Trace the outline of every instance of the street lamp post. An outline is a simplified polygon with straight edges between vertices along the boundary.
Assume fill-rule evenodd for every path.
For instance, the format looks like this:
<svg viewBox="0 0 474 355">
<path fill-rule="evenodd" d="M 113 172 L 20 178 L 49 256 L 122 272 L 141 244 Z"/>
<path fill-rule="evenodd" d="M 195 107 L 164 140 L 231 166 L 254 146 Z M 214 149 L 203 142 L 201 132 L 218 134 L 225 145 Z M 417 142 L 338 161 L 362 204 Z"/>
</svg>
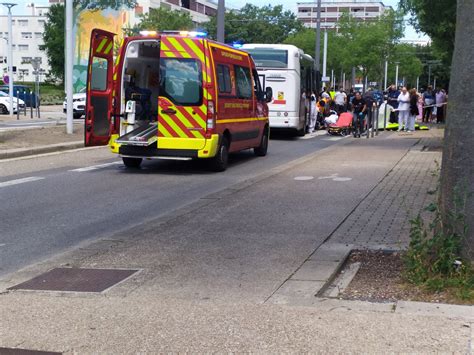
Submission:
<svg viewBox="0 0 474 355">
<path fill-rule="evenodd" d="M 321 11 L 321 0 L 318 0 L 317 5 L 317 12 L 316 33 L 315 61 L 316 83 L 316 95 L 320 95 L 319 94 L 321 90 L 321 83 L 320 62 L 320 33 Z"/>
<path fill-rule="evenodd" d="M 8 65 L 9 87 L 9 91 L 10 111 L 10 117 L 13 117 L 13 65 L 12 36 L 12 18 L 11 7 L 18 5 L 14 3 L 0 3 L 8 8 L 8 50 L 7 59 Z"/>
<path fill-rule="evenodd" d="M 225 23 L 224 25 L 225 17 L 225 0 L 218 0 L 217 19 L 217 41 L 223 43 L 225 43 Z"/>
</svg>

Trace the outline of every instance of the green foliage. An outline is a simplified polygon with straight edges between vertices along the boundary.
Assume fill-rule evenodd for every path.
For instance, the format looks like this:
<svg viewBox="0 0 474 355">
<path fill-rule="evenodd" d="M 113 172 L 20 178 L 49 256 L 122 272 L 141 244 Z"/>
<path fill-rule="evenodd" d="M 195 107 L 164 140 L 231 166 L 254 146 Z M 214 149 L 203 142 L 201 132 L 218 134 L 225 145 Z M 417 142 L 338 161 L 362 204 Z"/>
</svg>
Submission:
<svg viewBox="0 0 474 355">
<path fill-rule="evenodd" d="M 158 8 L 151 8 L 148 13 L 141 15 L 139 24 L 134 26 L 133 28 L 125 29 L 125 32 L 129 35 L 137 34 L 141 30 L 153 30 L 157 31 L 170 30 L 191 30 L 195 26 L 189 13 L 176 10 L 171 10 L 162 7 Z"/>
<path fill-rule="evenodd" d="M 273 6 L 269 5 L 259 7 L 251 4 L 247 4 L 239 10 L 233 10 L 225 14 L 225 25 L 226 43 L 230 43 L 236 41 L 240 41 L 246 43 L 282 43 L 290 35 L 299 31 L 303 30 L 303 25 L 290 10 L 284 11 L 282 5 Z M 214 15 L 210 21 L 203 25 L 211 38 L 216 39 L 217 19 Z"/>
<path fill-rule="evenodd" d="M 47 19 L 44 28 L 43 38 L 44 44 L 40 46 L 40 50 L 45 50 L 48 58 L 48 63 L 51 69 L 49 74 L 61 80 L 64 80 L 64 64 L 65 60 L 64 45 L 64 40 L 65 36 L 64 31 L 65 26 L 64 5 L 60 4 L 53 4 L 50 8 L 47 14 Z"/>
<path fill-rule="evenodd" d="M 75 11 L 79 12 L 83 10 L 87 10 L 96 11 L 108 8 L 110 8 L 114 10 L 118 10 L 123 7 L 130 8 L 134 8 L 137 4 L 137 0 L 93 0 L 95 1 L 87 0 L 74 0 L 74 7 Z"/>
<path fill-rule="evenodd" d="M 447 290 L 452 292 L 461 299 L 474 299 L 474 270 L 470 263 L 460 258 L 462 242 L 466 235 L 467 230 L 464 212 L 466 197 L 460 198 L 459 188 L 455 190 L 455 208 L 449 212 L 447 216 L 441 216 L 440 210 L 436 204 L 431 204 L 425 209 L 434 212 L 433 222 L 427 226 L 419 215 L 411 221 L 410 244 L 404 257 L 405 269 L 405 277 L 409 282 L 426 287 L 428 291 L 437 292 Z"/>
<path fill-rule="evenodd" d="M 456 21 L 456 0 L 400 0 L 399 3 L 401 8 L 412 15 L 411 23 L 417 30 L 425 33 L 430 36 L 433 41 L 434 45 L 444 52 L 445 56 L 451 60 L 452 55 L 454 48 L 454 44 Z"/>
</svg>

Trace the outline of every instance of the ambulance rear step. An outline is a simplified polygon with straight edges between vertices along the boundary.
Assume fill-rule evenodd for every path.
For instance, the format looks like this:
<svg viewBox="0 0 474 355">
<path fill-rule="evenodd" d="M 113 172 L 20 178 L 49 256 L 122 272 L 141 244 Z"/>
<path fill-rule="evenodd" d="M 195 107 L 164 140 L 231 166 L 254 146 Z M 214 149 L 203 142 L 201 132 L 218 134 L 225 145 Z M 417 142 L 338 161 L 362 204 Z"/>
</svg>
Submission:
<svg viewBox="0 0 474 355">
<path fill-rule="evenodd" d="M 158 127 L 156 122 L 146 124 L 142 125 L 128 133 L 118 138 L 115 142 L 122 144 L 138 146 L 148 146 L 152 144 L 157 141 Z"/>
</svg>

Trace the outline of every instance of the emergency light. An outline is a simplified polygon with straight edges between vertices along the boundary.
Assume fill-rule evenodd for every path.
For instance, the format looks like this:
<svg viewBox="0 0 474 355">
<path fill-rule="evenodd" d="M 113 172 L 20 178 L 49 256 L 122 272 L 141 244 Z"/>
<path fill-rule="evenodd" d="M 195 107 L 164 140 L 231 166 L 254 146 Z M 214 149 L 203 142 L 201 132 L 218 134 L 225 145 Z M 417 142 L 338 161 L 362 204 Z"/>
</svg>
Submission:
<svg viewBox="0 0 474 355">
<path fill-rule="evenodd" d="M 151 31 L 146 30 L 138 32 L 141 34 L 139 35 L 146 36 L 155 36 L 157 33 L 157 31 Z"/>
<path fill-rule="evenodd" d="M 178 35 L 186 37 L 206 38 L 207 37 L 207 33 L 202 31 L 176 31 L 171 30 L 167 31 L 161 31 L 162 34 Z"/>
</svg>

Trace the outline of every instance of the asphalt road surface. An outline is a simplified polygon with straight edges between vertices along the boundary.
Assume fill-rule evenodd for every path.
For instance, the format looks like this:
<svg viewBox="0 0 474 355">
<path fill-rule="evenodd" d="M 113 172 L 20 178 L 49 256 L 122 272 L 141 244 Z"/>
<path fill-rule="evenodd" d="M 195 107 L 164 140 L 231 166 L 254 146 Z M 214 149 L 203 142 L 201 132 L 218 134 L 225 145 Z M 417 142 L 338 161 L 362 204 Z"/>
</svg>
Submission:
<svg viewBox="0 0 474 355">
<path fill-rule="evenodd" d="M 0 234 L 0 277 L 4 275 L 79 245 L 83 242 L 114 234 L 121 230 L 142 224 L 149 220 L 166 214 L 212 193 L 258 175 L 268 170 L 332 145 L 345 138 L 327 136 L 324 131 L 317 134 L 300 138 L 289 138 L 283 135 L 276 136 L 271 140 L 268 155 L 264 157 L 255 157 L 252 151 L 245 151 L 231 156 L 229 169 L 222 173 L 210 173 L 202 161 L 183 162 L 171 161 L 145 161 L 140 170 L 126 169 L 117 157 L 108 152 L 107 148 L 97 148 L 33 157 L 0 161 L 0 197 L 1 203 Z"/>
</svg>

